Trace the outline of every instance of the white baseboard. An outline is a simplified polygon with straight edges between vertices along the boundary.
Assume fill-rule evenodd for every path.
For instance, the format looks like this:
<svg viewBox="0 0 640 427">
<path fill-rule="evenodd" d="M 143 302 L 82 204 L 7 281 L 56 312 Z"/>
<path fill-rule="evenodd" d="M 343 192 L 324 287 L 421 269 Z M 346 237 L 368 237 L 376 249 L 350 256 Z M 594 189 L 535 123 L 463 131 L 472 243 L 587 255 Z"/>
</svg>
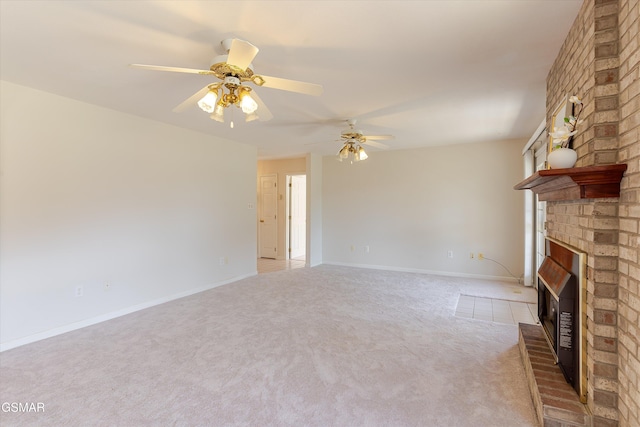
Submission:
<svg viewBox="0 0 640 427">
<path fill-rule="evenodd" d="M 174 300 L 182 298 L 198 293 L 202 292 L 246 278 L 257 275 L 257 270 L 251 274 L 248 274 L 228 279 L 198 288 L 193 289 L 139 304 L 115 311 L 49 330 L 4 343 L 0 343 L 0 352 L 8 350 L 38 341 L 66 333 L 109 320 Z"/>
<path fill-rule="evenodd" d="M 512 277 L 498 276 L 483 275 L 464 273 L 454 272 L 438 271 L 421 269 L 386 266 L 363 264 L 359 264 L 335 262 L 324 262 L 324 264 L 331 265 L 361 268 L 380 270 L 416 273 L 451 277 L 468 278 L 486 280 L 505 281 L 518 283 L 518 279 Z"/>
</svg>

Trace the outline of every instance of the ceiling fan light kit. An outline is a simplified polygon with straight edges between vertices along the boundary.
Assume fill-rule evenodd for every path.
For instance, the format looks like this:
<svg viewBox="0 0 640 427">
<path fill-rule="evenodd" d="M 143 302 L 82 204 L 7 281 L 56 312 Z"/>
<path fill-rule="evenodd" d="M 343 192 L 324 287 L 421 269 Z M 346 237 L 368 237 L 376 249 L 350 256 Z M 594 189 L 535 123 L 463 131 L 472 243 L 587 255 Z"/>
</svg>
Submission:
<svg viewBox="0 0 640 427">
<path fill-rule="evenodd" d="M 220 122 L 224 122 L 224 109 L 231 105 L 235 105 L 241 108 L 246 115 L 252 115 L 258 108 L 258 103 L 250 96 L 251 88 L 240 84 L 238 79 L 234 77 L 226 77 L 223 86 L 229 90 L 229 93 L 222 93 L 220 84 L 214 88 L 210 88 L 203 98 L 196 103 L 202 110 L 208 113 L 212 113 L 211 118 Z M 256 114 L 254 118 L 258 118 Z"/>
<path fill-rule="evenodd" d="M 368 156 L 363 147 L 354 141 L 348 141 L 342 148 L 339 152 L 337 158 L 339 162 L 350 159 L 350 163 L 352 163 L 367 159 Z"/>
</svg>

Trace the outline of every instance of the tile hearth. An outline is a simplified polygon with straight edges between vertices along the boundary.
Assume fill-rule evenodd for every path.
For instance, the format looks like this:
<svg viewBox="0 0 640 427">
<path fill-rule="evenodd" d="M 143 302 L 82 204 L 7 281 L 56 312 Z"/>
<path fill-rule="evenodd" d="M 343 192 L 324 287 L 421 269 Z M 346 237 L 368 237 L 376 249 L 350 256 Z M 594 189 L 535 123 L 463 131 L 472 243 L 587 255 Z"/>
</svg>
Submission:
<svg viewBox="0 0 640 427">
<path fill-rule="evenodd" d="M 539 324 L 537 320 L 537 304 L 524 302 L 490 298 L 478 297 L 467 295 L 460 295 L 454 316 L 507 324 L 518 325 L 518 323 Z"/>
</svg>

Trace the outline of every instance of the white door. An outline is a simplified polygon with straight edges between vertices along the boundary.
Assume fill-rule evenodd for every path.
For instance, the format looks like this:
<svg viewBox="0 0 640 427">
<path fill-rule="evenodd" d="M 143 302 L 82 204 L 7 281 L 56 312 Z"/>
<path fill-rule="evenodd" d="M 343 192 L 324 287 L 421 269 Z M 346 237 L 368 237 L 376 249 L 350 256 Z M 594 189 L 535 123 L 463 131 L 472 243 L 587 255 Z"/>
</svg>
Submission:
<svg viewBox="0 0 640 427">
<path fill-rule="evenodd" d="M 276 259 L 277 253 L 277 175 L 260 176 L 260 205 L 259 228 L 260 251 L 259 252 L 261 258 L 269 258 Z"/>
<path fill-rule="evenodd" d="M 290 193 L 289 218 L 289 235 L 290 259 L 304 259 L 306 248 L 306 175 L 295 175 L 290 177 L 289 186 Z"/>
</svg>

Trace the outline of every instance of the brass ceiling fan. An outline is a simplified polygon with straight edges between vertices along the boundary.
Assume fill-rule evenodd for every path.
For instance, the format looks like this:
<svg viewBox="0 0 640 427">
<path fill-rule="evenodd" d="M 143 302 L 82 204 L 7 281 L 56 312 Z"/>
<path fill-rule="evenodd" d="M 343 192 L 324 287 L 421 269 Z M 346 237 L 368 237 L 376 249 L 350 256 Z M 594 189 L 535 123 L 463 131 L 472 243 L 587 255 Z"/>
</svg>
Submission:
<svg viewBox="0 0 640 427">
<path fill-rule="evenodd" d="M 248 83 L 258 86 L 283 90 L 310 95 L 319 96 L 323 90 L 321 85 L 269 76 L 255 74 L 251 62 L 259 51 L 257 47 L 246 41 L 238 39 L 226 39 L 220 42 L 226 54 L 216 56 L 213 60 L 209 70 L 138 64 L 131 64 L 132 67 L 152 70 L 196 74 L 218 77 L 219 81 L 205 86 L 173 109 L 174 112 L 180 112 L 191 106 L 196 104 L 214 120 L 224 123 L 224 109 L 232 105 L 241 108 L 246 115 L 246 121 L 258 120 L 263 121 L 270 120 L 273 116 L 262 100 Z"/>
<path fill-rule="evenodd" d="M 350 128 L 342 132 L 340 141 L 343 141 L 343 145 L 338 154 L 338 161 L 349 160 L 352 162 L 351 163 L 367 159 L 368 156 L 363 147 L 363 145 L 369 145 L 377 148 L 386 149 L 390 147 L 375 140 L 387 140 L 395 138 L 391 135 L 365 135 L 359 130 L 355 130 L 356 119 L 348 119 L 346 121 Z"/>
</svg>

